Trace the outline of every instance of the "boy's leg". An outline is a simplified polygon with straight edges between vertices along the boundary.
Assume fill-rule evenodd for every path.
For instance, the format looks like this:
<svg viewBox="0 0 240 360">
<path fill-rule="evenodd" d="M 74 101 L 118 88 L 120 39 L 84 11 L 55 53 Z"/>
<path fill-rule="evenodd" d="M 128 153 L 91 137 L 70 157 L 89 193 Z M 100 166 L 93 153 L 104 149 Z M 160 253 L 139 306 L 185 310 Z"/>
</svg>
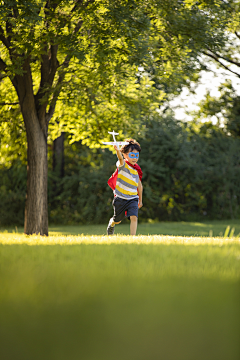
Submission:
<svg viewBox="0 0 240 360">
<path fill-rule="evenodd" d="M 138 220 L 137 216 L 132 215 L 131 217 L 130 215 L 130 235 L 136 235 Z"/>
<path fill-rule="evenodd" d="M 117 222 L 114 221 L 113 216 L 109 221 L 109 225 L 113 227 L 117 224 L 121 223 L 121 221 Z"/>
<path fill-rule="evenodd" d="M 109 235 L 113 235 L 114 233 L 114 228 L 115 224 L 118 224 L 122 221 L 116 222 L 114 222 L 112 217 L 109 221 L 107 229 L 107 234 Z"/>
<path fill-rule="evenodd" d="M 127 215 L 130 220 L 130 235 L 136 235 L 138 220 L 138 198 L 134 198 L 134 199 L 129 200 L 128 203 Z"/>
<path fill-rule="evenodd" d="M 121 221 L 118 222 L 115 222 L 112 220 L 112 222 L 111 222 L 111 226 L 114 226 L 114 225 L 121 223 Z M 112 219 L 112 218 L 111 218 Z"/>
<path fill-rule="evenodd" d="M 118 225 L 124 217 L 124 201 L 120 200 L 122 199 L 114 198 L 113 203 L 114 215 L 109 221 L 107 229 L 107 234 L 109 235 L 113 235 L 114 233 L 114 227 L 117 223 Z"/>
</svg>

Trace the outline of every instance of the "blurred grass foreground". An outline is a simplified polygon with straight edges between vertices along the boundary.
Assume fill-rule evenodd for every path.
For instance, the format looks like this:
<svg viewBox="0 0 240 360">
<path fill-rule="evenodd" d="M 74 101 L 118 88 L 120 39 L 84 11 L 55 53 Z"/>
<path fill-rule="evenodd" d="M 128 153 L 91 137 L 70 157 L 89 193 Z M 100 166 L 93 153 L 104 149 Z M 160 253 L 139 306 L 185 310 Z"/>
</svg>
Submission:
<svg viewBox="0 0 240 360">
<path fill-rule="evenodd" d="M 1 233 L 0 241 L 0 358 L 4 360 L 76 360 L 146 360 L 150 359 L 177 360 L 239 360 L 240 315 L 239 300 L 240 249 L 239 238 L 190 237 L 154 235 L 150 236 L 140 235 L 135 237 L 120 235 L 110 237 L 104 236 L 72 236 L 57 235 L 48 237 L 31 236 L 15 233 Z"/>
</svg>

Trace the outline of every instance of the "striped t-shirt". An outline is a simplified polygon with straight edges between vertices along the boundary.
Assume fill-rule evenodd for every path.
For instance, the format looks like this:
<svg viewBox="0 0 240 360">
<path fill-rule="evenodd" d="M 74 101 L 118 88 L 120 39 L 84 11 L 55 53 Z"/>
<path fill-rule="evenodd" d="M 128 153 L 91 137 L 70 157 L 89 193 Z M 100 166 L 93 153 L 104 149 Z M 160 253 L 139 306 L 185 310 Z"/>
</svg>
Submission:
<svg viewBox="0 0 240 360">
<path fill-rule="evenodd" d="M 134 168 L 130 166 L 124 161 L 124 162 L 123 166 L 119 166 L 119 162 L 117 163 L 118 169 L 118 175 L 116 185 L 114 192 L 114 195 L 120 198 L 127 200 L 138 198 L 138 191 L 137 191 L 139 179 L 138 171 L 134 169 Z"/>
</svg>

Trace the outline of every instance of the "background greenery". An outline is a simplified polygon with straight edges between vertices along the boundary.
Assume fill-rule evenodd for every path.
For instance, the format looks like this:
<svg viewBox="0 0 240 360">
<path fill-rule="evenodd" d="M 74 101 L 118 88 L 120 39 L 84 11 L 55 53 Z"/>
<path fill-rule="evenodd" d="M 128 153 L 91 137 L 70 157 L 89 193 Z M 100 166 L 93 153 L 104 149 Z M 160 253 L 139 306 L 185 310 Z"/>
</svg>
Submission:
<svg viewBox="0 0 240 360">
<path fill-rule="evenodd" d="M 196 120 L 192 122 L 184 123 L 175 120 L 170 112 L 166 110 L 166 114 L 147 121 L 143 133 L 138 134 L 137 139 L 142 147 L 139 163 L 143 171 L 144 203 L 139 220 L 143 222 L 149 221 L 195 221 L 217 219 L 239 219 L 240 212 L 240 138 L 229 134 L 225 129 L 208 122 L 202 124 Z M 58 172 L 52 170 L 52 149 L 49 145 L 49 216 L 51 224 L 75 224 L 106 223 L 112 215 L 112 191 L 107 184 L 107 180 L 115 169 L 116 155 L 107 149 L 90 149 L 79 141 L 70 145 L 65 135 L 64 176 L 60 178 Z M 18 225 L 23 225 L 26 188 L 26 168 L 24 160 L 13 159 L 8 166 L 1 166 L 0 187 L 0 226 Z"/>
</svg>

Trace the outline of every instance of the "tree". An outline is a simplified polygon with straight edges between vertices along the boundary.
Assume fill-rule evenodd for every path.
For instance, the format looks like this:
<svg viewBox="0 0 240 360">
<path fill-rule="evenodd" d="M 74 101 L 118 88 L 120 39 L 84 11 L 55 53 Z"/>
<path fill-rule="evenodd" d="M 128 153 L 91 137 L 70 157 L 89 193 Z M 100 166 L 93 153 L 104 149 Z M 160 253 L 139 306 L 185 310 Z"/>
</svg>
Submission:
<svg viewBox="0 0 240 360">
<path fill-rule="evenodd" d="M 240 79 L 240 66 L 239 53 L 240 47 L 239 43 L 240 37 L 240 20 L 239 16 L 240 6 L 240 2 L 238 1 L 229 1 L 225 3 L 228 5 L 229 15 L 231 18 L 231 20 L 226 28 L 226 35 L 229 39 L 220 47 L 215 49 L 208 46 L 203 52 L 204 55 L 210 59 L 221 68 L 224 69 L 233 74 Z"/>
<path fill-rule="evenodd" d="M 58 131 L 63 126 L 73 134 L 73 141 L 81 139 L 90 145 L 107 136 L 107 131 L 113 120 L 118 124 L 124 119 L 125 129 L 137 130 L 139 117 L 145 110 L 148 114 L 154 104 L 150 99 L 153 92 L 151 78 L 141 75 L 141 83 L 136 83 L 136 66 L 141 65 L 147 68 L 153 64 L 157 72 L 154 77 L 169 79 L 173 73 L 182 74 L 186 69 L 190 72 L 197 67 L 196 59 L 200 51 L 209 44 L 214 49 L 224 42 L 223 32 L 228 20 L 226 5 L 223 1 L 205 1 L 198 4 L 194 1 L 132 0 L 74 0 L 70 1 L 48 0 L 20 2 L 16 0 L 3 0 L 0 6 L 0 38 L 1 44 L 0 73 L 1 78 L 7 76 L 16 92 L 26 130 L 28 147 L 27 151 L 28 165 L 27 195 L 25 217 L 25 233 L 29 234 L 33 233 L 48 234 L 47 201 L 47 140 L 49 125 L 55 127 L 55 120 L 59 121 Z M 63 114 L 63 109 L 57 109 L 57 99 L 65 100 L 64 108 L 72 106 L 72 113 Z M 77 96 L 81 105 L 76 108 L 75 99 L 71 96 Z M 214 26 L 214 33 L 210 32 Z"/>
<path fill-rule="evenodd" d="M 236 92 L 232 85 L 231 81 L 229 80 L 219 86 L 218 91 L 219 89 L 220 94 L 219 98 L 211 96 L 209 92 L 208 92 L 203 100 L 199 104 L 199 111 L 193 113 L 196 121 L 203 117 L 209 117 L 216 116 L 220 125 L 222 119 L 225 126 L 225 131 L 233 137 L 240 138 L 240 96 Z"/>
<path fill-rule="evenodd" d="M 224 9 L 228 14 L 230 21 L 226 22 L 225 32 L 223 37 L 225 41 L 218 42 L 213 44 L 209 43 L 201 50 L 202 55 L 199 62 L 203 70 L 212 71 L 209 66 L 209 60 L 219 68 L 225 70 L 229 75 L 233 74 L 236 78 L 240 78 L 240 62 L 239 58 L 240 44 L 240 19 L 239 15 L 240 9 L 240 1 L 229 1 L 221 2 Z M 199 104 L 201 109 L 206 116 L 215 115 L 222 110 L 228 112 L 227 128 L 232 134 L 239 130 L 239 125 L 235 121 L 239 121 L 237 113 L 239 113 L 239 99 L 230 81 L 226 80 L 219 88 L 221 95 L 220 99 L 212 98 L 208 92 L 205 100 Z M 214 32 L 218 25 L 216 21 L 212 29 Z M 195 48 L 198 44 L 194 44 Z"/>
<path fill-rule="evenodd" d="M 128 65 L 136 63 L 145 53 L 146 42 L 144 32 L 148 26 L 148 18 L 144 14 L 144 2 L 133 8 L 134 2 L 114 1 L 110 3 L 106 1 L 98 2 L 90 0 L 86 1 L 51 1 L 30 1 L 23 3 L 16 1 L 3 1 L 0 10 L 1 19 L 0 38 L 2 44 L 0 66 L 1 73 L 8 76 L 16 92 L 26 130 L 28 147 L 28 177 L 25 219 L 25 233 L 29 234 L 33 233 L 48 234 L 47 207 L 47 147 L 48 125 L 54 113 L 58 97 L 64 86 L 78 70 L 78 66 L 82 64 L 94 71 L 97 63 L 103 87 L 108 78 L 116 73 L 116 69 L 120 63 Z M 134 38 L 140 38 L 137 43 Z"/>
</svg>

